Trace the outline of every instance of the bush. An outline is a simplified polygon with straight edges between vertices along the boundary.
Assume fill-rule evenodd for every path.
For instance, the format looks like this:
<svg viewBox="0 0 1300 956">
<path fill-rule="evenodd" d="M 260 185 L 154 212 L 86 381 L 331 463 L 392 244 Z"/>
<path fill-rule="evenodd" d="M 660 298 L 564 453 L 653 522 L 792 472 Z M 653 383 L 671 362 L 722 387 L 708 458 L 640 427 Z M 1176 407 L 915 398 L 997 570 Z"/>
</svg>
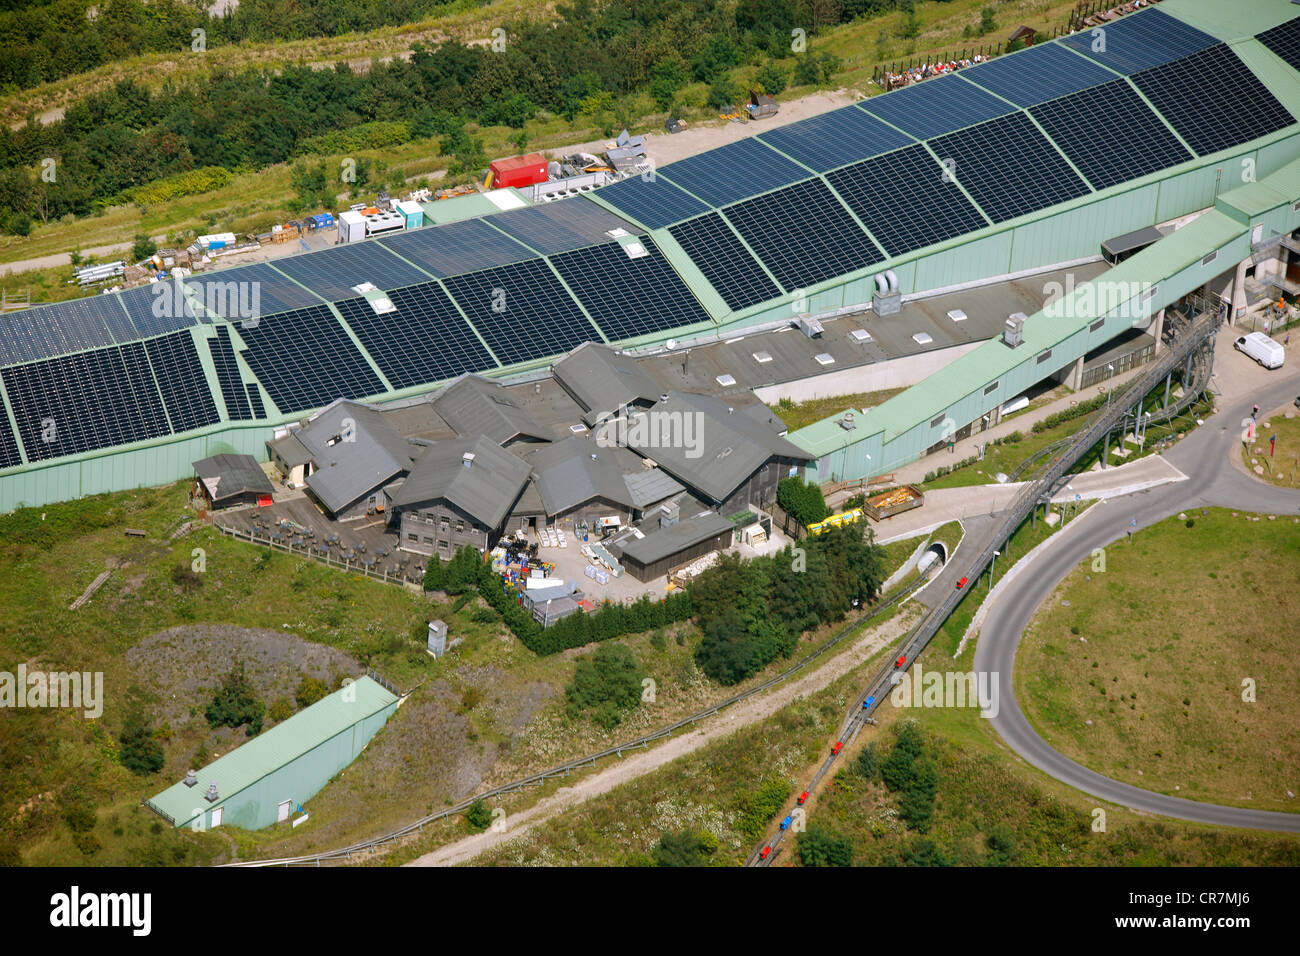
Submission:
<svg viewBox="0 0 1300 956">
<path fill-rule="evenodd" d="M 830 866 L 847 867 L 853 864 L 853 845 L 851 840 L 830 831 L 816 824 L 811 824 L 798 840 L 798 851 L 802 865 L 813 867 Z"/>
<path fill-rule="evenodd" d="M 329 689 L 324 682 L 310 675 L 303 675 L 295 691 L 295 698 L 299 707 L 305 708 L 315 703 L 328 695 Z"/>
<path fill-rule="evenodd" d="M 789 72 L 775 61 L 770 61 L 757 72 L 756 82 L 763 92 L 774 97 L 785 91 L 789 78 Z"/>
<path fill-rule="evenodd" d="M 458 549 L 446 568 L 446 581 L 444 589 L 451 595 L 461 595 L 473 590 L 478 583 L 479 569 L 484 563 L 483 555 L 476 549 L 465 544 Z M 429 562 L 431 566 L 439 561 L 437 557 L 431 557 Z"/>
<path fill-rule="evenodd" d="M 662 867 L 686 867 L 707 865 L 709 857 L 716 851 L 718 844 L 716 837 L 709 833 L 698 833 L 686 831 L 665 831 L 654 847 L 653 855 L 656 865 Z"/>
<path fill-rule="evenodd" d="M 156 773 L 161 770 L 164 764 L 164 748 L 156 738 L 149 722 L 139 710 L 133 710 L 127 717 L 120 739 L 120 749 L 122 764 L 133 773 L 142 776 Z"/>
<path fill-rule="evenodd" d="M 140 234 L 135 236 L 132 251 L 133 261 L 138 262 L 152 257 L 157 251 L 157 246 L 148 235 Z"/>
<path fill-rule="evenodd" d="M 181 173 L 128 189 L 114 199 L 114 203 L 127 203 L 146 206 L 156 205 L 178 197 L 201 194 L 229 185 L 234 177 L 230 171 L 220 166 L 206 166 Z M 148 256 L 137 256 L 138 260 Z"/>
<path fill-rule="evenodd" d="M 604 644 L 594 654 L 580 657 L 576 663 L 573 682 L 566 688 L 569 717 L 574 720 L 585 710 L 592 710 L 594 720 L 604 728 L 611 729 L 621 721 L 622 711 L 637 706 L 640 700 L 642 673 L 633 653 L 625 646 L 617 644 Z"/>
<path fill-rule="evenodd" d="M 821 521 L 831 514 L 830 510 L 826 505 L 819 485 L 805 481 L 797 477 L 788 477 L 778 481 L 777 498 L 778 505 L 800 523 L 805 526 Z"/>
<path fill-rule="evenodd" d="M 483 799 L 479 798 L 472 802 L 465 812 L 464 816 L 467 823 L 472 832 L 479 833 L 487 829 L 492 823 L 492 812 Z"/>
<path fill-rule="evenodd" d="M 869 781 L 874 780 L 879 772 L 879 759 L 876 742 L 872 742 L 860 752 L 855 763 L 855 769 L 860 776 Z"/>
<path fill-rule="evenodd" d="M 278 723 L 287 719 L 293 715 L 295 711 L 293 703 L 287 698 L 282 697 L 273 702 L 268 711 L 268 715 L 273 722 Z"/>
<path fill-rule="evenodd" d="M 735 830 L 749 841 L 757 839 L 788 798 L 791 791 L 789 784 L 781 778 L 769 778 L 757 790 L 742 793 L 733 807 L 736 814 Z"/>
<path fill-rule="evenodd" d="M 1087 415 L 1106 404 L 1106 395 L 1103 394 L 1081 402 L 1074 406 L 1048 416 L 1034 423 L 1031 428 L 1032 432 L 1037 434 L 1074 419 Z M 1020 436 L 1018 432 L 1013 434 Z"/>
<path fill-rule="evenodd" d="M 213 727 L 223 726 L 236 727 L 247 725 L 245 731 L 250 738 L 261 732 L 265 706 L 257 697 L 241 660 L 222 681 L 205 711 L 209 725 Z"/>
</svg>

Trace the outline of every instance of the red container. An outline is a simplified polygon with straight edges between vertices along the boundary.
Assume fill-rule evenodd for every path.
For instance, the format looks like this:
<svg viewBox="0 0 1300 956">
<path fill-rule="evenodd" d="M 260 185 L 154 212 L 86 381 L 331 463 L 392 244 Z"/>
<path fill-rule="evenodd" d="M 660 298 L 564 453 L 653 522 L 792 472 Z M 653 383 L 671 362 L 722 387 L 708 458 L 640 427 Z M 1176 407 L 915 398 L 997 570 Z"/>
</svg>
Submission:
<svg viewBox="0 0 1300 956">
<path fill-rule="evenodd" d="M 524 156 L 493 161 L 489 166 L 494 188 L 519 187 L 546 182 L 548 178 L 548 163 L 543 155 L 535 153 Z"/>
</svg>

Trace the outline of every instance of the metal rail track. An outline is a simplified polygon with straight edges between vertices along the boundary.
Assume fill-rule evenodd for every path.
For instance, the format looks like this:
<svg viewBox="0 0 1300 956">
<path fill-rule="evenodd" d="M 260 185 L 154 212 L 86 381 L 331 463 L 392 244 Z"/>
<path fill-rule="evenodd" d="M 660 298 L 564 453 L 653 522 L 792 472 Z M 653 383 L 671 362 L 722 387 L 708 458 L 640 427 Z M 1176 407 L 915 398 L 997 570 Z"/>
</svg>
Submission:
<svg viewBox="0 0 1300 956">
<path fill-rule="evenodd" d="M 1217 315 L 1203 315 L 1188 327 L 1160 360 L 1128 385 L 1113 404 L 1097 410 L 1086 428 L 1073 436 L 1040 477 L 1027 484 L 1003 513 L 1003 520 L 976 555 L 964 565 L 967 579 L 977 581 L 991 561 L 994 551 L 1000 550 L 1045 495 L 1050 495 L 1072 465 L 1105 436 L 1172 370 L 1190 358 L 1218 329 L 1220 321 Z M 894 676 L 910 668 L 966 594 L 967 590 L 953 590 L 905 636 L 899 651 L 905 658 L 903 667 L 896 666 L 897 655 L 883 665 L 859 696 L 842 726 L 837 740 L 846 747 L 868 723 L 875 723 L 871 715 L 880 705 L 894 683 Z M 778 830 L 776 834 L 753 852 L 746 861 L 746 866 L 770 866 L 785 836 L 786 830 Z M 832 752 L 822 762 L 806 789 L 811 795 L 839 757 Z M 771 848 L 766 858 L 762 854 L 763 848 Z M 875 699 L 866 707 L 867 698 Z"/>
</svg>

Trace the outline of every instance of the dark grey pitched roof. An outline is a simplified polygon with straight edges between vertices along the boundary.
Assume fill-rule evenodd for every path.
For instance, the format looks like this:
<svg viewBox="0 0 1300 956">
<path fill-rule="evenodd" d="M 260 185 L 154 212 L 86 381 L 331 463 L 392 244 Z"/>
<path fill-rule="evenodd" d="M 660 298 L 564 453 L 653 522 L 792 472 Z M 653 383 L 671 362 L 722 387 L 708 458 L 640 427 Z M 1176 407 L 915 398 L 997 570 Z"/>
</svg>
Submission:
<svg viewBox="0 0 1300 956">
<path fill-rule="evenodd" d="M 446 386 L 432 401 L 433 409 L 461 436 L 484 435 L 500 445 L 520 436 L 550 441 L 551 433 L 538 423 L 511 391 L 498 383 L 477 375 L 464 375 Z"/>
<path fill-rule="evenodd" d="M 294 434 L 311 456 L 316 468 L 307 479 L 306 484 L 331 511 L 339 511 L 369 492 L 408 472 L 421 450 L 406 441 L 376 408 L 360 403 L 340 399 L 314 415 Z M 343 440 L 349 432 L 352 440 Z"/>
<path fill-rule="evenodd" d="M 667 401 L 658 402 L 647 412 L 636 412 L 629 421 L 626 436 L 628 444 L 688 486 L 699 490 L 715 501 L 722 501 L 773 456 L 809 461 L 811 456 L 779 435 L 770 422 L 759 416 L 731 408 L 725 401 L 708 396 L 673 391 Z"/>
<path fill-rule="evenodd" d="M 269 495 L 273 492 L 271 482 L 253 456 L 238 454 L 220 454 L 193 463 L 196 474 L 204 484 L 215 502 L 246 493 Z"/>
<path fill-rule="evenodd" d="M 552 374 L 589 414 L 583 418 L 591 424 L 599 412 L 612 412 L 635 400 L 652 402 L 658 399 L 663 390 L 650 375 L 641 369 L 635 359 L 618 353 L 610 347 L 595 343 L 584 343 L 552 366 Z"/>
<path fill-rule="evenodd" d="M 597 497 L 631 508 L 642 508 L 684 490 L 683 486 L 670 476 L 655 469 L 646 469 L 638 456 L 621 448 L 600 446 L 592 439 L 574 436 L 537 450 L 530 457 L 535 483 L 540 493 L 548 515 L 557 515 Z"/>
<path fill-rule="evenodd" d="M 530 474 L 530 466 L 488 438 L 478 436 L 439 442 L 430 445 L 416 463 L 394 501 L 396 507 L 408 507 L 444 499 L 490 528 L 498 528 L 522 492 Z M 468 452 L 475 456 L 470 467 L 465 467 L 464 456 Z"/>
<path fill-rule="evenodd" d="M 644 565 L 650 565 L 732 528 L 728 520 L 713 512 L 709 512 L 703 515 L 681 520 L 675 525 L 652 532 L 639 539 L 634 537 L 623 541 L 617 546 L 625 557 L 629 557 Z"/>
<path fill-rule="evenodd" d="M 312 460 L 311 455 L 295 434 L 291 433 L 281 438 L 273 440 L 269 444 L 273 451 L 290 467 L 296 467 Z"/>
</svg>

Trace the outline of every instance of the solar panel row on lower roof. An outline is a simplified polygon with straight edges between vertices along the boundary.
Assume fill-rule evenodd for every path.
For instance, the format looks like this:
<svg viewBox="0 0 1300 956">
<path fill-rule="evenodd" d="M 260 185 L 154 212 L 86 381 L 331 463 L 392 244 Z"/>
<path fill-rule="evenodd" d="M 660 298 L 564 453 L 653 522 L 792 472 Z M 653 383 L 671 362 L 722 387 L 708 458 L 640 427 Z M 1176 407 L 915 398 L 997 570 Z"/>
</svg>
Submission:
<svg viewBox="0 0 1300 956">
<path fill-rule="evenodd" d="M 198 300 L 208 313 L 232 321 L 256 320 L 279 313 L 320 304 L 320 297 L 274 269 L 269 263 L 257 263 L 212 273 L 188 277 L 183 282 L 197 294 Z"/>
<path fill-rule="evenodd" d="M 1124 79 L 1120 78 L 1109 83 L 1032 107 L 1030 112 L 1097 191 L 1195 158 Z"/>
<path fill-rule="evenodd" d="M 447 288 L 501 363 L 508 365 L 567 352 L 581 343 L 598 337 L 596 331 L 572 297 L 543 259 L 531 260 L 446 279 Z"/>
<path fill-rule="evenodd" d="M 869 99 L 859 104 L 863 109 L 919 139 L 926 139 L 1012 112 L 1016 109 L 1014 105 L 966 81 L 956 74 L 949 74 L 911 85 Z"/>
<path fill-rule="evenodd" d="M 24 448 L 30 461 L 45 460 L 163 436 L 170 433 L 160 397 L 151 375 L 142 342 L 119 346 L 3 369 L 3 379 Z"/>
<path fill-rule="evenodd" d="M 352 287 L 368 282 L 380 289 L 389 290 L 427 281 L 430 277 L 377 242 L 363 241 L 349 243 L 315 252 L 277 260 L 273 264 L 275 269 L 306 285 L 322 297 L 331 300 L 348 299 L 357 294 Z"/>
<path fill-rule="evenodd" d="M 811 180 L 737 204 L 725 210 L 725 215 L 785 289 L 794 290 L 880 262 L 884 257 L 822 180 Z"/>
<path fill-rule="evenodd" d="M 1115 79 L 1112 72 L 1055 42 L 1036 44 L 1024 50 L 962 69 L 961 77 L 1024 108 Z"/>
<path fill-rule="evenodd" d="M 1132 80 L 1198 155 L 1205 155 L 1229 148 L 1276 131 L 1294 123 L 1295 118 L 1226 44 L 1218 44 L 1178 60 L 1135 74 Z M 1204 95 L 1192 97 L 1186 91 L 1204 84 Z"/>
<path fill-rule="evenodd" d="M 237 363 L 228 328 L 222 325 L 216 327 L 216 336 L 208 341 L 209 348 L 229 421 L 251 420 L 252 414 Z"/>
<path fill-rule="evenodd" d="M 0 364 L 10 364 L 52 357 L 77 351 L 114 344 L 104 319 L 104 314 L 116 310 L 121 318 L 121 309 L 116 302 L 101 303 L 97 297 L 43 306 L 0 317 Z"/>
<path fill-rule="evenodd" d="M 183 331 L 146 341 L 145 348 L 174 433 L 179 433 L 217 423 L 220 419 L 190 333 Z"/>
<path fill-rule="evenodd" d="M 440 278 L 511 263 L 534 257 L 535 253 L 491 226 L 483 219 L 470 219 L 441 225 L 421 228 L 373 240 L 381 243 L 394 252 Z"/>
<path fill-rule="evenodd" d="M 189 300 L 184 294 L 184 288 L 178 280 L 154 283 L 126 290 L 118 294 L 120 303 L 128 314 L 139 335 L 148 337 L 177 331 L 196 324 L 197 318 Z"/>
<path fill-rule="evenodd" d="M 434 281 L 394 291 L 389 296 L 396 311 L 378 314 L 365 298 L 353 298 L 337 303 L 337 308 L 392 385 L 401 388 L 434 382 L 468 372 L 479 372 L 495 367 L 496 363 L 440 285 Z"/>
<path fill-rule="evenodd" d="M 1296 70 L 1300 71 L 1300 17 L 1296 17 L 1257 35 L 1259 41 Z"/>
<path fill-rule="evenodd" d="M 657 176 L 665 177 L 711 205 L 721 207 L 736 201 L 807 178 L 810 174 L 808 170 L 778 153 L 756 138 L 750 137 L 659 167 Z"/>
<path fill-rule="evenodd" d="M 669 231 L 709 282 L 732 310 L 739 310 L 781 295 L 781 291 L 746 248 L 719 213 L 714 212 L 671 227 Z"/>
<path fill-rule="evenodd" d="M 855 104 L 795 122 L 759 134 L 759 139 L 817 172 L 823 172 L 915 142 L 913 138 L 881 121 Z"/>
<path fill-rule="evenodd" d="M 247 345 L 246 361 L 282 413 L 298 412 L 322 407 L 339 398 L 358 399 L 379 394 L 388 390 L 328 307 L 322 305 L 283 313 L 263 320 L 253 327 L 241 327 L 240 334 Z"/>
<path fill-rule="evenodd" d="M 259 387 L 255 383 L 245 383 L 248 402 L 249 401 L 254 419 L 266 419 L 266 414 Z"/>
<path fill-rule="evenodd" d="M 1159 10 L 1149 9 L 1127 15 L 1109 23 L 1078 32 L 1059 41 L 1112 70 L 1127 75 L 1180 58 L 1188 54 L 1211 46 L 1218 42 L 1215 38 Z M 1199 103 L 1202 97 L 1188 97 Z"/>
<path fill-rule="evenodd" d="M 935 160 L 923 145 L 918 144 L 829 173 L 827 179 L 891 256 L 900 255 L 987 226 L 987 221 L 965 196 L 948 171 Z"/>
<path fill-rule="evenodd" d="M 598 190 L 595 194 L 648 229 L 656 229 L 700 214 L 709 210 L 709 206 L 657 174 L 633 176 Z"/>
<path fill-rule="evenodd" d="M 512 210 L 492 216 L 489 222 L 542 254 L 560 253 L 609 240 L 609 231 L 622 229 L 630 233 L 637 231 L 635 226 L 584 196 L 578 196 L 536 206 Z"/>
<path fill-rule="evenodd" d="M 958 181 L 996 224 L 1089 193 L 1089 188 L 1026 115 L 1018 112 L 931 140 L 932 151 L 943 161 L 951 160 Z"/>
<path fill-rule="evenodd" d="M 643 235 L 636 245 L 626 247 L 615 241 L 552 257 L 553 264 L 595 321 L 613 342 L 678 327 L 710 321 L 709 315 L 651 240 Z M 635 257 L 629 254 L 629 249 L 637 253 Z"/>
<path fill-rule="evenodd" d="M 17 442 L 11 429 L 7 415 L 0 414 L 0 469 L 15 467 L 22 464 Z M 0 413 L 4 408 L 0 406 Z"/>
</svg>

